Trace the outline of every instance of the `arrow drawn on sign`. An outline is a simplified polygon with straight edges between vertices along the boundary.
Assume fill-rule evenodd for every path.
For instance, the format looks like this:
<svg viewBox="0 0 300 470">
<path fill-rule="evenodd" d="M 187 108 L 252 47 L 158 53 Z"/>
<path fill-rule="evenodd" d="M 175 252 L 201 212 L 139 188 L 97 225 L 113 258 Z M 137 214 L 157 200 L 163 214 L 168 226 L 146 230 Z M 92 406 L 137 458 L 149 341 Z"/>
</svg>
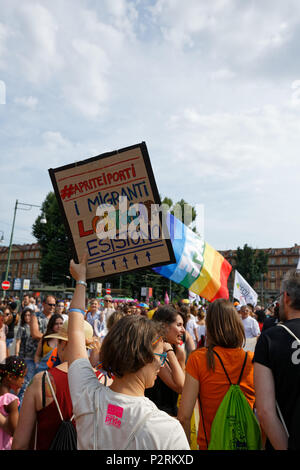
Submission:
<svg viewBox="0 0 300 470">
<path fill-rule="evenodd" d="M 101 265 L 100 265 L 103 271 L 104 273 L 105 271 L 104 267 L 105 265 L 104 261 L 103 263 L 102 261 Z"/>
<path fill-rule="evenodd" d="M 134 260 L 135 259 L 137 266 L 139 264 L 138 261 L 138 257 L 136 253 L 134 256 Z"/>
<path fill-rule="evenodd" d="M 127 258 L 125 257 L 123 258 L 123 262 L 125 265 L 126 269 L 128 269 L 127 260 Z"/>
<path fill-rule="evenodd" d="M 113 264 L 115 271 L 116 269 L 116 261 L 114 260 L 112 260 L 112 266 Z"/>
<path fill-rule="evenodd" d="M 147 257 L 149 262 L 150 262 L 151 256 L 150 257 L 150 253 L 148 250 L 146 253 L 146 257 Z"/>
</svg>

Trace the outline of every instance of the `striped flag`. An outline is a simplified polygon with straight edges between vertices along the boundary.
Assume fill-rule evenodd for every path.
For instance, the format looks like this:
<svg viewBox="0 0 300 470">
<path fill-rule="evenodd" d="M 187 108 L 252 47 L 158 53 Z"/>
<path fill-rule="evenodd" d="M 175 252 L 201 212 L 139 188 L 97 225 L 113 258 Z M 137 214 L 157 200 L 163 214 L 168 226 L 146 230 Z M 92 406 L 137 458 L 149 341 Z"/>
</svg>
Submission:
<svg viewBox="0 0 300 470">
<path fill-rule="evenodd" d="M 168 213 L 167 223 L 174 252 L 176 259 L 176 263 L 160 267 L 152 268 L 155 272 L 187 288 L 191 291 L 211 302 L 217 298 L 229 298 L 229 294 L 227 284 L 227 280 L 232 268 L 225 258 L 199 236 L 172 215 Z"/>
</svg>

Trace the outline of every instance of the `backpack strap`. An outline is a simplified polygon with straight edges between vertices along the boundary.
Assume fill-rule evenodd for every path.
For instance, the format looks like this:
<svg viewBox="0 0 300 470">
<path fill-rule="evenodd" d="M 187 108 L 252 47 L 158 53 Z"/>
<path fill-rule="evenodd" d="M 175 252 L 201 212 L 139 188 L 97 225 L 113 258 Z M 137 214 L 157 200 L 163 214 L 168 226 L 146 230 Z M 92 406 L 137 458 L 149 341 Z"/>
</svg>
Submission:
<svg viewBox="0 0 300 470">
<path fill-rule="evenodd" d="M 49 377 L 48 371 L 46 371 L 46 375 L 47 381 L 49 385 L 51 392 L 53 398 L 56 404 L 61 420 L 64 421 L 64 419 L 60 408 L 54 391 L 51 381 Z M 70 419 L 71 422 L 74 418 L 75 417 L 74 413 Z"/>
<path fill-rule="evenodd" d="M 51 391 L 52 396 L 56 404 L 61 420 L 64 421 L 63 416 L 56 397 L 53 387 L 51 383 L 51 381 L 49 377 L 48 371 L 46 371 L 46 375 L 47 381 Z"/>
<path fill-rule="evenodd" d="M 281 323 L 278 323 L 277 326 L 284 328 L 287 332 L 297 340 L 300 345 L 300 339 L 285 325 Z"/>
<path fill-rule="evenodd" d="M 230 385 L 232 385 L 232 383 L 229 376 L 221 359 L 221 358 L 218 353 L 214 350 L 213 351 L 213 352 L 218 358 L 224 371 L 226 376 L 228 380 Z"/>
<path fill-rule="evenodd" d="M 45 384 L 46 370 L 43 374 L 42 379 L 42 407 L 45 408 L 46 404 L 45 386 Z"/>
<path fill-rule="evenodd" d="M 222 366 L 228 380 L 230 385 L 232 385 L 232 383 L 229 376 L 221 359 L 221 358 L 218 353 L 217 353 L 214 349 L 213 352 L 218 358 Z M 248 353 L 249 352 L 245 352 L 245 356 L 244 360 L 240 374 L 238 381 L 236 385 L 239 385 L 244 371 L 247 359 Z"/>
<path fill-rule="evenodd" d="M 246 364 L 247 360 L 248 353 L 246 350 L 244 362 L 242 368 L 237 384 L 238 385 L 240 384 L 242 377 Z"/>
</svg>

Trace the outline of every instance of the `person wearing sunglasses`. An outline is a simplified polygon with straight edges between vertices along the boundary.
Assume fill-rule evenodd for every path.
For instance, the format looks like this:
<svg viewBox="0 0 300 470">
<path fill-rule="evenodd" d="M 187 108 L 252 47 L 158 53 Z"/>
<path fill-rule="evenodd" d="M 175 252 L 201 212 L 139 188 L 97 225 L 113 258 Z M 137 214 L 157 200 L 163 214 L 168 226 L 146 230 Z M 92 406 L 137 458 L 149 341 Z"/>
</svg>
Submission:
<svg viewBox="0 0 300 470">
<path fill-rule="evenodd" d="M 24 393 L 28 385 L 32 379 L 36 372 L 36 364 L 34 360 L 35 355 L 39 342 L 42 338 L 46 331 L 49 321 L 51 317 L 54 313 L 56 304 L 56 300 L 54 296 L 48 295 L 45 299 L 42 305 L 42 312 L 32 312 L 29 325 L 30 327 L 30 336 L 28 339 L 26 346 L 27 353 L 25 359 L 27 367 L 27 374 L 23 385 L 19 393 L 20 404 L 22 404 Z"/>
<path fill-rule="evenodd" d="M 76 422 L 78 450 L 190 450 L 189 445 L 182 427 L 177 420 L 157 408 L 155 404 L 145 397 L 145 390 L 153 386 L 166 359 L 160 324 L 138 315 L 126 315 L 115 323 L 104 338 L 100 352 L 101 368 L 113 377 L 113 382 L 107 387 L 100 384 L 95 376 L 84 346 L 83 328 L 86 290 L 86 269 L 87 255 L 84 255 L 80 264 L 75 264 L 72 259 L 69 270 L 76 283 L 76 287 L 69 311 L 68 379 Z"/>
</svg>

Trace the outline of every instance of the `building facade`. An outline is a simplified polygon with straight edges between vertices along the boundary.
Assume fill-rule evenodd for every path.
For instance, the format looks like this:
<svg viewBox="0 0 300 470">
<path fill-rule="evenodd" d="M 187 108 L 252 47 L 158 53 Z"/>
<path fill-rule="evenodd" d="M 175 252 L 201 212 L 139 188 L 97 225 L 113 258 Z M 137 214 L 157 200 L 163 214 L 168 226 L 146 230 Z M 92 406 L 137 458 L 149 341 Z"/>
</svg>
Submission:
<svg viewBox="0 0 300 470">
<path fill-rule="evenodd" d="M 14 279 L 26 279 L 30 280 L 30 288 L 38 288 L 40 284 L 39 279 L 39 272 L 41 256 L 39 245 L 36 243 L 34 244 L 12 245 L 12 247 L 8 279 L 13 283 Z M 7 266 L 8 254 L 8 247 L 0 247 L 0 272 L 1 280 L 4 280 Z"/>
<path fill-rule="evenodd" d="M 281 286 L 281 282 L 286 272 L 292 269 L 296 269 L 300 254 L 300 244 L 294 244 L 294 246 L 287 248 L 277 248 L 259 249 L 268 254 L 268 272 L 262 276 L 261 280 L 252 286 L 259 296 L 259 301 L 263 304 L 269 303 L 279 295 Z M 236 250 L 228 250 L 220 252 L 227 260 L 234 267 L 234 257 L 236 253 Z M 232 296 L 234 278 L 234 268 L 233 268 L 228 281 L 229 290 Z"/>
</svg>

